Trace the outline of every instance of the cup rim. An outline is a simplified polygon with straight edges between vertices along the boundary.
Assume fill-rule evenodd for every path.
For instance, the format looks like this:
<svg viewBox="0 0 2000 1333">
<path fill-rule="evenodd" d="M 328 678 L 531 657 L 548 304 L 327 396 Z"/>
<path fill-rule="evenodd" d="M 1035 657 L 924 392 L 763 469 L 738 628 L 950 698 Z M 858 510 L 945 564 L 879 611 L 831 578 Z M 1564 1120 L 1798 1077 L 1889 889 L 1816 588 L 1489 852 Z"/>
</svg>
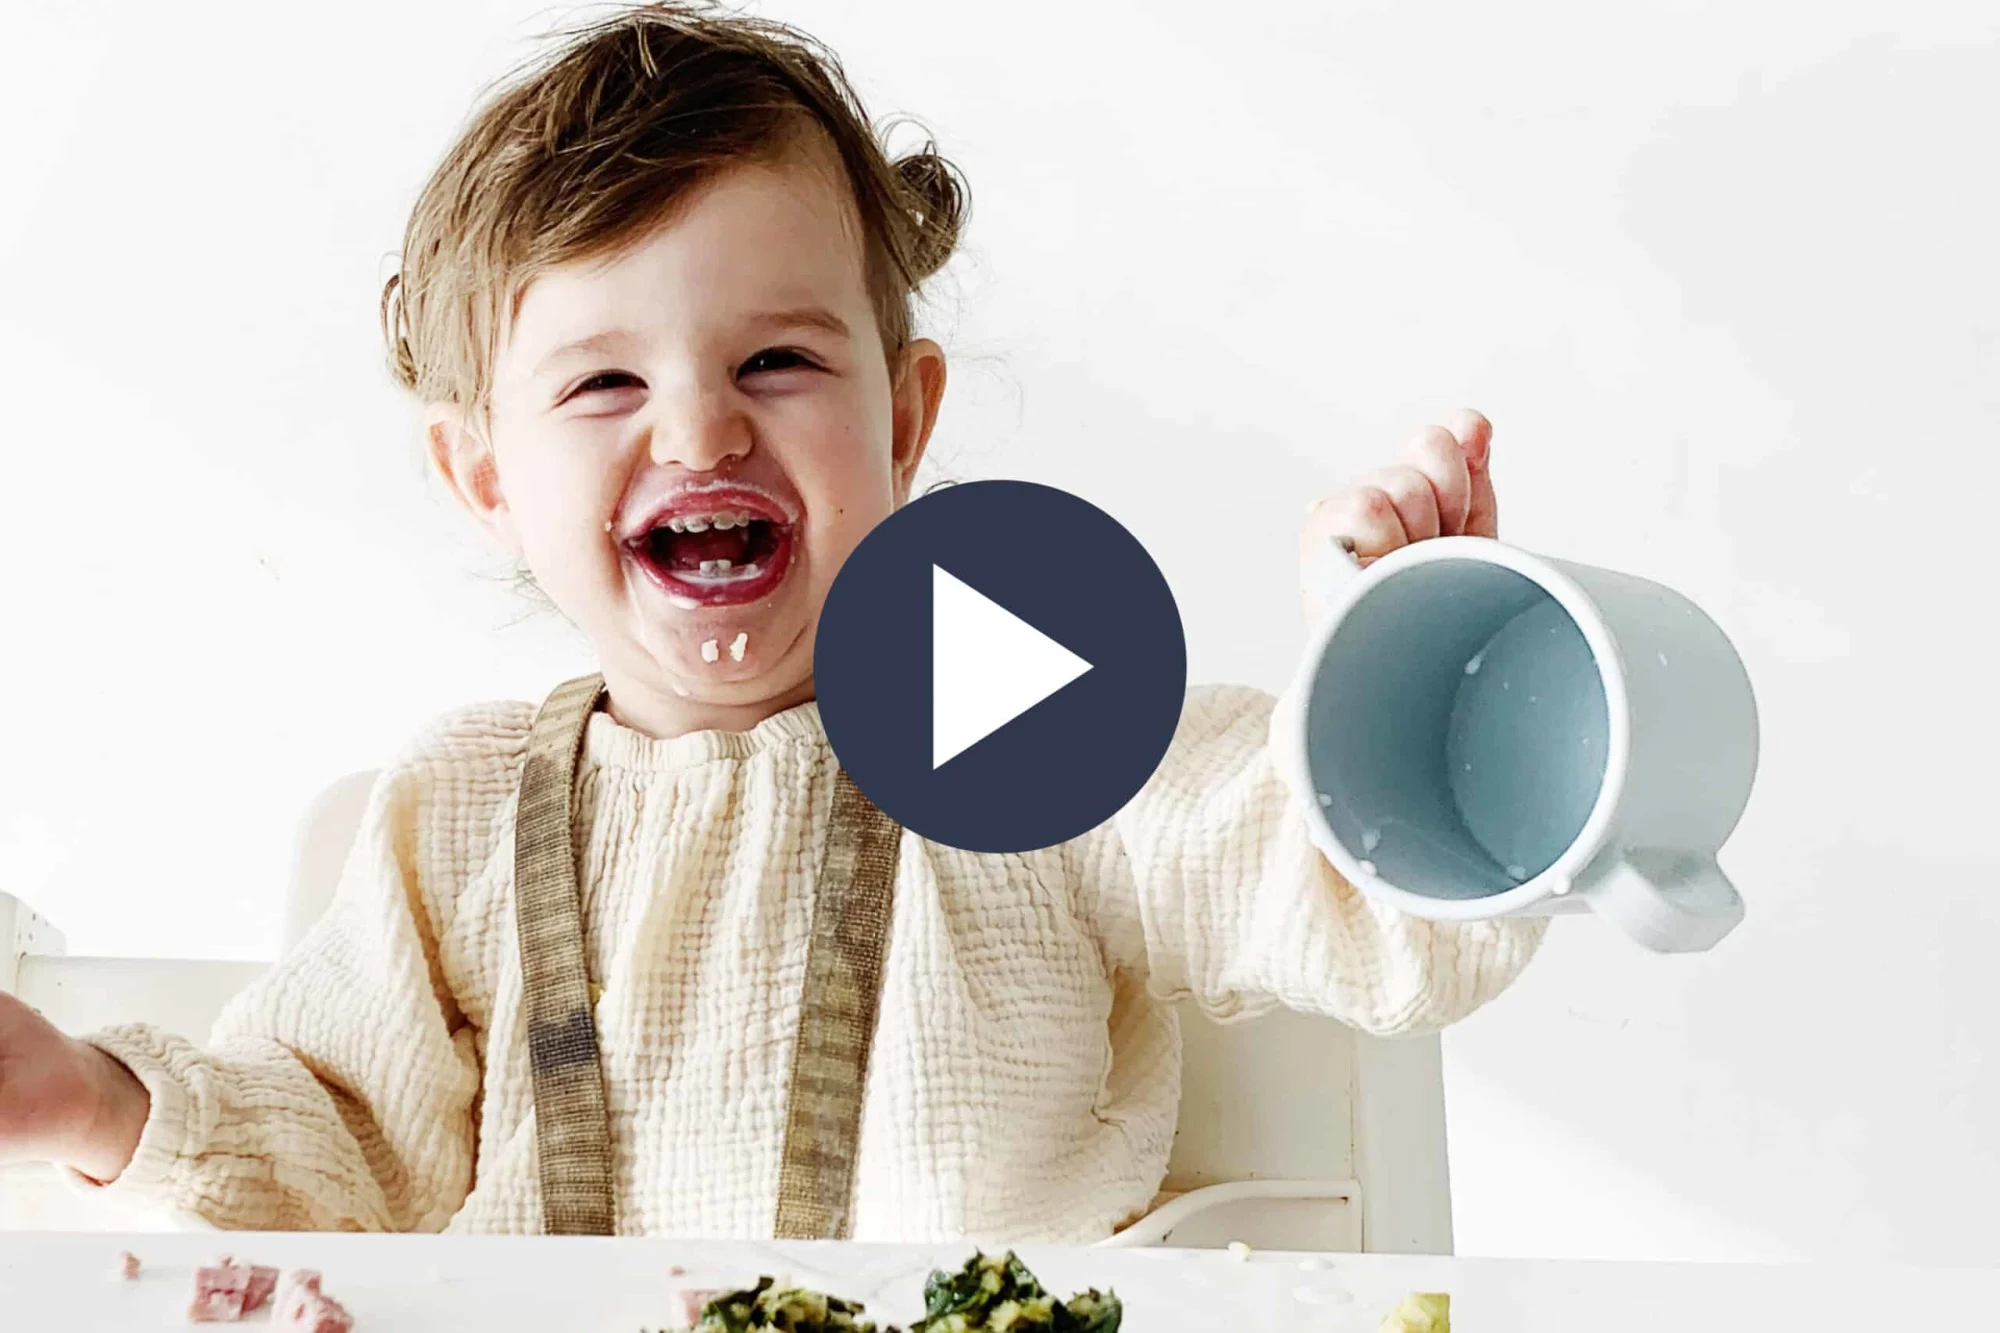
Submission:
<svg viewBox="0 0 2000 1333">
<path fill-rule="evenodd" d="M 1567 897 L 1603 848 L 1623 796 L 1629 764 L 1631 726 L 1625 664 L 1616 643 L 1582 588 L 1552 561 L 1494 538 L 1455 536 L 1419 541 L 1382 557 L 1346 583 L 1323 616 L 1295 673 L 1291 692 L 1298 708 L 1290 745 L 1295 792 L 1306 814 L 1312 840 L 1343 878 L 1368 897 L 1425 919 L 1467 921 L 1511 915 L 1546 899 Z M 1368 593 L 1403 570 L 1455 558 L 1504 567 L 1532 581 L 1557 602 L 1582 633 L 1593 654 L 1608 710 L 1605 775 L 1588 818 L 1569 846 L 1548 868 L 1508 890 L 1475 899 L 1446 899 L 1417 894 L 1361 872 L 1359 863 L 1334 833 L 1323 809 L 1307 795 L 1315 789 L 1303 732 L 1318 664 L 1344 616 Z"/>
</svg>

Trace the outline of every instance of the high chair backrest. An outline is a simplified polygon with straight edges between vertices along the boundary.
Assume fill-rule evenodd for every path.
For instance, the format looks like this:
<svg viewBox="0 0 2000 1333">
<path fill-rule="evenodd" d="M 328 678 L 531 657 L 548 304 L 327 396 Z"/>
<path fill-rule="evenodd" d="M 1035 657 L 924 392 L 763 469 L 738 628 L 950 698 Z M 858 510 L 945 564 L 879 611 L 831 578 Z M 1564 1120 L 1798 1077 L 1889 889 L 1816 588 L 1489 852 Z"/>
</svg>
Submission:
<svg viewBox="0 0 2000 1333">
<path fill-rule="evenodd" d="M 281 950 L 288 953 L 325 911 L 337 889 L 347 856 L 360 827 L 377 775 L 373 770 L 350 773 L 320 791 L 302 814 L 296 831 L 282 921 Z"/>
</svg>

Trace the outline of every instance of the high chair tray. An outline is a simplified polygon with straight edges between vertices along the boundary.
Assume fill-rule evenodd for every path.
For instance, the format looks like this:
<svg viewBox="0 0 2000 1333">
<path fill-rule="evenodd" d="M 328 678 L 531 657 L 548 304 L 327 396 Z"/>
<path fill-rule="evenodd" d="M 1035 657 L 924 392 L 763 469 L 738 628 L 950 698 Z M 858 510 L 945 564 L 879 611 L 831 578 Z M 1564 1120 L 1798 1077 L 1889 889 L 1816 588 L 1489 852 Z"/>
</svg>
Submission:
<svg viewBox="0 0 2000 1333">
<path fill-rule="evenodd" d="M 678 1324 L 681 1287 L 746 1285 L 766 1273 L 865 1303 L 876 1320 L 901 1323 L 921 1311 L 921 1284 L 934 1267 L 958 1268 L 972 1247 L 283 1234 L 64 1235 L 23 1233 L 0 1239 L 0 1326 L 12 1333 L 107 1333 L 183 1326 L 193 1268 L 225 1251 L 246 1262 L 321 1270 L 326 1290 L 354 1314 L 356 1333 L 475 1329 L 483 1333 L 634 1333 Z M 1124 1333 L 1210 1333 L 1232 1329 L 1372 1333 L 1387 1310 L 1411 1290 L 1450 1292 L 1456 1333 L 1659 1333 L 2000 1327 L 2000 1270 L 1927 1270 L 1854 1265 L 1780 1267 L 1435 1259 L 1364 1255 L 1300 1255 L 1022 1246 L 1018 1254 L 1054 1294 L 1112 1287 L 1125 1303 Z M 143 1262 L 136 1281 L 119 1277 L 117 1256 L 128 1249 Z"/>
</svg>

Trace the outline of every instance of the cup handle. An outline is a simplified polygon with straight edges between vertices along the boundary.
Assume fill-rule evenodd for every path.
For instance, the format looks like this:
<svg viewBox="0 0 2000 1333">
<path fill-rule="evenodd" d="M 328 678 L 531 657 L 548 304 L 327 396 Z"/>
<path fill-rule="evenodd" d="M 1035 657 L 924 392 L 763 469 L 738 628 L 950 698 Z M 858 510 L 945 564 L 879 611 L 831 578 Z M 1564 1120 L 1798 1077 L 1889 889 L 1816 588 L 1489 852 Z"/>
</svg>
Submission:
<svg viewBox="0 0 2000 1333">
<path fill-rule="evenodd" d="M 1331 538 L 1310 551 L 1302 575 L 1306 592 L 1310 598 L 1316 623 L 1323 623 L 1345 589 L 1362 570 L 1353 539 L 1343 536 Z"/>
<path fill-rule="evenodd" d="M 1593 909 L 1616 924 L 1643 947 L 1658 953 L 1700 952 L 1712 948 L 1743 919 L 1745 904 L 1712 855 L 1660 849 L 1629 849 L 1614 858 L 1580 890 Z"/>
</svg>

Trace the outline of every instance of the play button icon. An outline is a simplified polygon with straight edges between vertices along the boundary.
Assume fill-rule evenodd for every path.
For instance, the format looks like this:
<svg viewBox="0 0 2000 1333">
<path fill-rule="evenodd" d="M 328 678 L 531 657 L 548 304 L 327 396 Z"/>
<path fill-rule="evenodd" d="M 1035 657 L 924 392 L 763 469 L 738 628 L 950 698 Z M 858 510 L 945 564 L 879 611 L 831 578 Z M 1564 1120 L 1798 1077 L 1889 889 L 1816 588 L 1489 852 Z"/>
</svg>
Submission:
<svg viewBox="0 0 2000 1333">
<path fill-rule="evenodd" d="M 834 752 L 861 790 L 912 833 L 976 852 L 1022 852 L 1072 839 L 1115 815 L 1158 766 L 1178 721 L 1186 683 L 1185 646 L 1178 611 L 1161 572 L 1135 538 L 1101 510 L 1068 492 L 1023 481 L 985 481 L 949 487 L 914 501 L 877 526 L 850 555 L 829 591 L 815 640 L 815 679 L 820 714 Z"/>
<path fill-rule="evenodd" d="M 937 768 L 1089 670 L 1090 664 L 946 571 L 933 564 L 932 615 L 932 765 Z"/>
</svg>

